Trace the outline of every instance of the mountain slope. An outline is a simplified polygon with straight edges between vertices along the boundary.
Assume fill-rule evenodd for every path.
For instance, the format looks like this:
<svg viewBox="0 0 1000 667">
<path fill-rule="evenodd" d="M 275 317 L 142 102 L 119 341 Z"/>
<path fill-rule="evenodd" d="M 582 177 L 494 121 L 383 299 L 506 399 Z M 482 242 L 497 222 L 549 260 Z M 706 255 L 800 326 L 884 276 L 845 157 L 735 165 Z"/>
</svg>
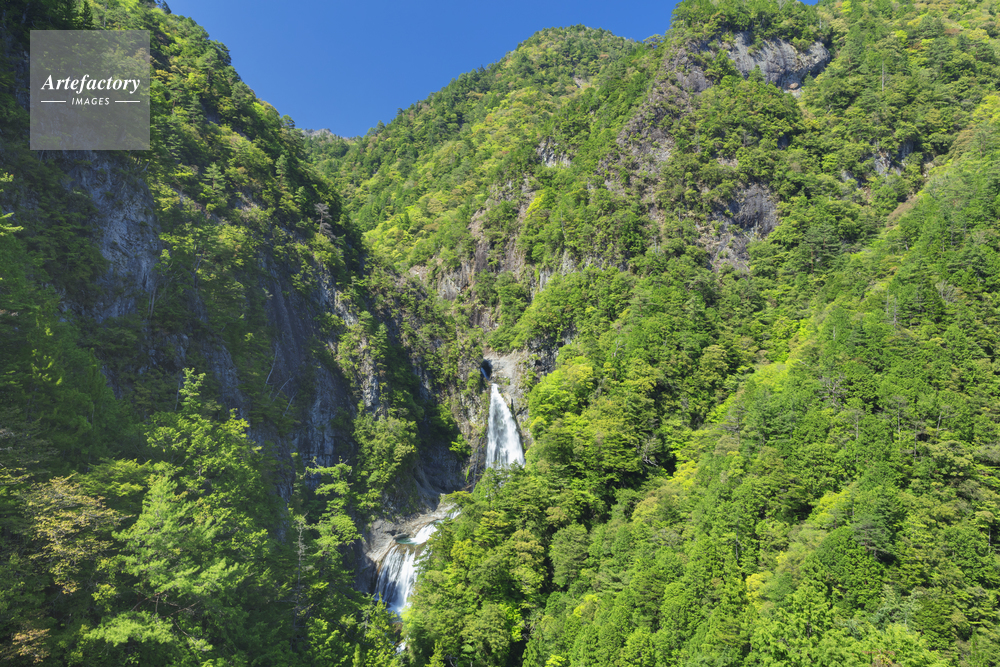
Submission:
<svg viewBox="0 0 1000 667">
<path fill-rule="evenodd" d="M 328 664 L 351 659 L 356 650 L 393 653 L 387 613 L 351 587 L 364 560 L 359 535 L 372 518 L 415 508 L 460 484 L 462 436 L 452 415 L 436 398 L 454 374 L 453 328 L 420 289 L 365 257 L 362 237 L 341 215 L 341 198 L 304 160 L 303 139 L 291 120 L 255 96 L 230 65 L 228 51 L 191 20 L 145 2 L 73 3 L 52 1 L 5 4 L 0 39 L 3 45 L 1 165 L 4 221 L 0 233 L 0 360 L 2 508 L 0 512 L 0 654 L 11 663 L 182 664 L 233 663 Z M 27 145 L 27 42 L 31 29 L 97 29 L 149 29 L 152 47 L 152 150 L 143 152 L 30 152 Z"/>
<path fill-rule="evenodd" d="M 526 469 L 482 478 L 473 494 L 455 496 L 464 513 L 436 534 L 405 625 L 413 661 L 472 659 L 488 664 L 991 664 L 996 658 L 993 444 L 996 377 L 992 349 L 997 49 L 994 5 L 826 3 L 815 9 L 795 4 L 688 3 L 679 6 L 673 27 L 659 46 L 635 47 L 607 65 L 609 75 L 510 142 L 507 156 L 523 156 L 514 169 L 476 172 L 476 153 L 451 154 L 448 173 L 466 176 L 417 189 L 415 179 L 361 214 L 373 245 L 383 244 L 398 267 L 427 280 L 471 328 L 486 331 L 486 355 L 507 379 L 529 444 Z M 347 150 L 341 165 L 395 139 L 398 119 Z M 428 151 L 409 172 L 432 174 L 447 153 Z M 477 193 L 464 210 L 448 208 L 450 192 Z M 458 130 L 475 147 L 477 125 Z M 388 177 L 381 170 L 369 180 L 373 191 Z"/>
<path fill-rule="evenodd" d="M 996 443 L 1000 386 L 995 344 L 1000 140 L 996 3 L 683 2 L 668 33 L 640 44 L 581 27 L 541 31 L 492 66 L 469 73 L 359 139 L 299 131 L 237 77 L 225 50 L 192 21 L 150 4 L 13 0 L 2 22 L 0 254 L 0 655 L 11 664 L 522 664 L 535 665 L 854 664 L 984 665 L 997 663 Z M 153 150 L 144 153 L 28 152 L 25 95 L 27 30 L 148 28 L 153 36 Z M 437 494 L 449 496 L 463 511 L 436 531 L 401 626 L 367 595 L 379 550 L 422 517 L 443 515 Z M 527 450 L 524 468 L 484 469 L 491 390 L 480 372 L 484 361 L 516 417 Z"/>
</svg>

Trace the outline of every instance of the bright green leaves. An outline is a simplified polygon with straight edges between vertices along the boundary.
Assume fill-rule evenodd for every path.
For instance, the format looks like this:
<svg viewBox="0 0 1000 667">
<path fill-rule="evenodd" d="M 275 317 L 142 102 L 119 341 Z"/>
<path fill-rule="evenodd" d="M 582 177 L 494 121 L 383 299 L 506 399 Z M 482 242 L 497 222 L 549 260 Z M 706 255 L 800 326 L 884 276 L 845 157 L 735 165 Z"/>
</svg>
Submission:
<svg viewBox="0 0 1000 667">
<path fill-rule="evenodd" d="M 363 641 L 356 644 L 351 667 L 387 667 L 399 665 L 396 643 L 397 635 L 393 625 L 395 618 L 386 608 L 383 603 L 373 601 L 364 609 L 361 624 L 364 629 Z M 313 658 L 317 664 L 334 664 L 330 652 L 319 653 L 315 651 Z M 316 618 L 316 625 L 323 623 Z M 344 647 L 336 647 L 339 653 Z"/>
<path fill-rule="evenodd" d="M 557 418 L 566 414 L 580 411 L 594 386 L 594 369 L 585 357 L 578 357 L 562 364 L 554 371 L 543 378 L 535 387 L 529 396 L 529 412 L 534 417 L 530 429 L 537 439 L 547 426 Z"/>
<path fill-rule="evenodd" d="M 794 39 L 797 47 L 805 48 L 813 42 L 825 38 L 829 30 L 813 7 L 800 3 L 783 3 L 770 0 L 756 0 L 749 2 L 726 0 L 714 3 L 707 0 L 686 0 L 678 4 L 674 12 L 674 21 L 689 36 L 707 38 L 713 37 L 722 32 L 752 30 L 758 33 L 762 39 L 778 36 Z"/>
<path fill-rule="evenodd" d="M 741 152 L 758 145 L 774 152 L 780 139 L 789 140 L 805 126 L 801 111 L 793 98 L 775 85 L 764 82 L 759 76 L 745 78 L 730 74 L 720 85 L 710 88 L 699 97 L 697 109 L 685 119 L 697 126 L 697 135 L 683 137 L 684 147 L 694 147 L 713 156 L 738 159 L 742 162 L 753 159 L 751 151 Z M 764 180 L 770 174 L 747 171 L 741 166 L 740 175 L 747 180 Z M 721 55 L 726 61 L 730 62 L 727 56 Z"/>
<path fill-rule="evenodd" d="M 554 521 L 575 518 L 581 504 L 610 496 L 612 488 L 641 474 L 645 465 L 656 465 L 657 457 L 665 458 L 659 441 L 653 433 L 656 409 L 652 396 L 660 378 L 656 370 L 639 359 L 631 359 L 620 380 L 612 376 L 600 378 L 586 356 L 568 359 L 536 385 L 529 396 L 529 409 L 533 417 L 530 429 L 536 441 L 528 456 L 532 470 L 548 479 L 554 488 L 571 487 L 560 494 L 550 509 Z M 608 392 L 596 398 L 590 395 L 600 381 Z M 570 483 L 573 476 L 581 484 Z"/>
<path fill-rule="evenodd" d="M 719 211 L 731 204 L 739 189 L 754 183 L 767 183 L 776 191 L 787 190 L 785 183 L 789 171 L 788 162 L 792 157 L 787 145 L 807 129 L 803 115 L 794 98 L 775 85 L 764 82 L 760 75 L 747 78 L 720 70 L 720 58 L 731 65 L 729 59 L 720 51 L 715 60 L 708 63 L 709 72 L 724 73 L 721 82 L 700 94 L 694 101 L 695 109 L 673 121 L 672 134 L 675 138 L 676 148 L 663 169 L 660 202 L 663 207 L 680 208 L 701 215 Z"/>
<path fill-rule="evenodd" d="M 474 616 L 469 618 L 463 632 L 465 642 L 462 647 L 462 653 L 469 658 L 473 657 L 492 667 L 499 667 L 506 664 L 507 656 L 513 642 L 520 639 L 521 622 L 518 613 L 507 605 L 488 603 Z"/>
<path fill-rule="evenodd" d="M 81 571 L 86 565 L 92 570 L 99 557 L 111 548 L 110 533 L 123 519 L 121 515 L 105 506 L 102 499 L 88 496 L 69 478 L 54 478 L 37 486 L 24 496 L 24 510 L 31 523 L 30 531 L 39 544 L 38 550 L 31 555 L 32 559 L 41 562 L 52 575 L 54 583 L 66 593 L 76 592 L 81 586 L 79 580 Z"/>
<path fill-rule="evenodd" d="M 511 536 L 512 558 L 512 577 L 517 583 L 522 594 L 529 599 L 539 593 L 546 580 L 546 576 L 544 560 L 545 550 L 542 544 L 529 530 L 518 530 Z"/>
<path fill-rule="evenodd" d="M 185 384 L 179 389 L 180 411 L 173 413 L 159 413 L 152 418 L 152 426 L 147 435 L 150 446 L 160 451 L 163 457 L 171 466 L 183 488 L 195 498 L 199 522 L 211 520 L 229 535 L 234 553 L 247 557 L 258 552 L 265 535 L 257 526 L 275 517 L 275 501 L 267 488 L 267 478 L 263 473 L 263 453 L 246 437 L 247 423 L 233 415 L 225 422 L 216 422 L 202 414 L 203 405 L 200 390 L 205 375 L 195 375 L 191 369 L 185 369 Z"/>
<path fill-rule="evenodd" d="M 509 250 L 509 240 L 519 233 L 517 221 L 523 198 L 510 187 L 543 171 L 537 145 L 556 128 L 561 151 L 573 150 L 570 145 L 583 141 L 575 180 L 587 179 L 599 159 L 614 150 L 616 134 L 646 89 L 655 60 L 646 49 L 602 31 L 576 27 L 541 31 L 498 64 L 462 75 L 439 93 L 400 113 L 391 123 L 354 142 L 313 136 L 307 143 L 313 157 L 344 191 L 353 193 L 347 207 L 378 253 L 399 268 L 426 266 L 432 279 L 472 259 L 477 241 L 486 242 L 489 267 L 499 268 Z M 599 221 L 593 210 L 582 216 L 570 205 L 563 220 L 549 219 L 540 240 L 534 220 L 526 243 L 517 242 L 536 263 L 554 264 L 562 252 L 564 242 L 578 256 L 594 250 L 593 237 L 599 237 L 602 248 L 638 250 L 634 220 L 625 220 L 627 242 L 617 243 L 616 222 L 610 215 Z M 589 94 L 589 102 L 566 109 L 569 101 L 585 97 L 599 80 L 600 94 Z M 485 193 L 492 186 L 504 193 L 488 204 Z M 561 170 L 569 162 L 560 158 Z"/>
<path fill-rule="evenodd" d="M 105 658 L 104 664 L 114 664 L 115 660 L 124 657 L 125 661 L 117 664 L 133 664 L 160 665 L 177 664 L 178 650 L 182 645 L 182 641 L 173 630 L 169 621 L 147 611 L 134 611 L 121 614 L 87 633 L 81 643 L 92 660 L 99 656 Z M 125 645 L 124 655 L 104 647 L 101 643 L 105 643 L 116 649 Z M 195 640 L 192 648 L 202 649 L 211 647 Z M 77 655 L 78 659 L 84 655 Z"/>
<path fill-rule="evenodd" d="M 381 506 L 384 494 L 388 493 L 394 482 L 412 460 L 417 451 L 417 438 L 416 427 L 413 422 L 392 416 L 386 417 L 376 417 L 359 409 L 359 415 L 355 421 L 355 437 L 361 446 L 357 478 L 364 495 L 358 499 L 358 508 L 366 512 L 375 512 Z"/>
<path fill-rule="evenodd" d="M 355 495 L 351 494 L 349 481 L 351 472 L 351 468 L 345 464 L 341 463 L 330 467 L 310 467 L 307 475 L 319 477 L 321 483 L 315 488 L 315 496 L 324 499 L 324 509 L 318 522 L 310 527 L 317 532 L 316 547 L 325 554 L 334 554 L 359 538 L 358 529 L 350 515 L 350 501 Z M 358 504 L 362 507 L 370 495 L 366 495 Z M 370 494 L 372 488 L 362 485 Z"/>
<path fill-rule="evenodd" d="M 527 347 L 531 341 L 540 337 L 552 341 L 557 340 L 574 330 L 588 338 L 599 338 L 606 333 L 609 325 L 624 309 L 634 283 L 633 277 L 616 269 L 597 270 L 589 269 L 565 276 L 555 275 L 548 282 L 545 289 L 538 294 L 508 337 L 512 338 L 510 345 L 514 347 Z"/>
<path fill-rule="evenodd" d="M 549 555 L 553 565 L 553 582 L 559 586 L 569 586 L 579 575 L 580 571 L 587 560 L 589 540 L 586 528 L 578 524 L 572 524 L 556 532 L 552 539 Z"/>
<path fill-rule="evenodd" d="M 248 576 L 246 565 L 230 562 L 222 553 L 226 526 L 202 515 L 197 503 L 178 491 L 178 484 L 165 475 L 153 479 L 143 505 L 143 510 L 134 524 L 115 536 L 125 544 L 121 554 L 105 566 L 113 573 L 117 595 L 136 602 L 131 610 L 105 617 L 101 625 L 85 635 L 85 642 L 94 644 L 107 643 L 119 650 L 140 649 L 152 661 L 151 644 L 169 645 L 172 649 L 148 664 L 169 664 L 188 651 L 196 655 L 213 651 L 213 647 L 208 638 L 210 626 L 236 624 L 246 615 L 237 608 L 237 588 Z M 112 600 L 105 594 L 106 603 Z"/>
<path fill-rule="evenodd" d="M 462 506 L 462 516 L 441 525 L 428 544 L 424 571 L 405 617 L 406 633 L 413 654 L 426 659 L 443 648 L 447 655 L 468 655 L 486 659 L 489 664 L 504 664 L 505 657 L 523 637 L 529 615 L 543 601 L 547 580 L 545 558 L 547 541 L 538 507 L 544 498 L 545 488 L 521 469 L 506 471 L 488 470 L 476 487 L 474 494 L 454 494 L 452 498 Z"/>
<path fill-rule="evenodd" d="M 83 636 L 86 655 L 104 655 L 110 660 L 137 659 L 144 664 L 178 664 L 195 656 L 211 657 L 222 637 L 231 637 L 249 618 L 242 605 L 252 581 L 247 564 L 267 558 L 267 525 L 278 516 L 260 450 L 246 436 L 247 423 L 232 416 L 224 423 L 209 418 L 200 392 L 204 376 L 188 371 L 177 395 L 178 411 L 154 414 L 147 432 L 148 445 L 164 460 L 155 465 L 155 475 L 147 481 L 143 474 L 109 464 L 100 468 L 97 474 L 126 498 L 149 484 L 134 524 L 117 534 L 118 555 L 107 559 L 103 567 L 110 579 L 95 593 L 104 621 Z"/>
<path fill-rule="evenodd" d="M 860 609 L 871 608 L 881 599 L 883 568 L 860 542 L 866 538 L 858 539 L 848 527 L 835 529 L 825 538 L 820 546 L 804 565 L 807 577 L 827 586 L 826 598 L 847 609 Z M 860 532 L 868 528 L 863 524 L 857 527 Z"/>
<path fill-rule="evenodd" d="M 812 586 L 803 584 L 794 594 L 786 607 L 778 609 L 755 625 L 751 642 L 753 647 L 748 663 L 765 667 L 791 665 L 804 667 L 817 664 L 833 664 L 863 667 L 873 664 L 910 664 L 928 667 L 942 667 L 948 663 L 930 650 L 925 637 L 903 624 L 893 623 L 880 628 L 866 622 L 839 627 L 828 603 L 824 599 L 822 593 Z"/>
<path fill-rule="evenodd" d="M 125 544 L 125 555 L 117 562 L 120 568 L 140 581 L 148 599 L 154 604 L 158 602 L 177 608 L 189 608 L 197 613 L 210 612 L 226 601 L 227 594 L 246 576 L 242 571 L 243 566 L 232 564 L 219 555 L 225 524 L 199 515 L 198 504 L 178 492 L 178 484 L 165 476 L 152 480 L 141 514 L 133 525 L 118 535 Z"/>
</svg>

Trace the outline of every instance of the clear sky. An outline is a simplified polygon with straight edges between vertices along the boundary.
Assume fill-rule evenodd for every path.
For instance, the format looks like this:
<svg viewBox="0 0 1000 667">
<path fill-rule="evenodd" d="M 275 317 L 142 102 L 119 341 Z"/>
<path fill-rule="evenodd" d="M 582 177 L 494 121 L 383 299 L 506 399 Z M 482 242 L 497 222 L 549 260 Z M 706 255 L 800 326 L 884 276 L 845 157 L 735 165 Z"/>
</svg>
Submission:
<svg viewBox="0 0 1000 667">
<path fill-rule="evenodd" d="M 380 121 L 389 122 L 398 110 L 424 98 L 464 72 L 495 62 L 540 29 L 581 24 L 638 40 L 666 31 L 675 2 L 584 0 L 513 0 L 498 3 L 445 1 L 403 2 L 396 0 L 368 4 L 312 0 L 167 0 L 173 13 L 191 17 L 208 31 L 211 38 L 228 45 L 236 70 L 258 96 L 274 105 L 281 114 L 289 114 L 300 128 L 327 128 L 343 136 L 361 135 Z"/>
</svg>

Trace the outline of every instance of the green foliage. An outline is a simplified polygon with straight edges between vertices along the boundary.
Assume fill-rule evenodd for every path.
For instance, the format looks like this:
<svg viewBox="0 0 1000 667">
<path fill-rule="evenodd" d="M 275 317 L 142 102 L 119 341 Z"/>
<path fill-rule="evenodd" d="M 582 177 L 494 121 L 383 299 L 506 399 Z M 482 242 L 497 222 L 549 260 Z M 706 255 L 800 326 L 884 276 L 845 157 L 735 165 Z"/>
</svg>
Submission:
<svg viewBox="0 0 1000 667">
<path fill-rule="evenodd" d="M 762 39 L 778 37 L 791 41 L 801 48 L 828 36 L 829 29 L 824 27 L 819 14 L 814 7 L 800 3 L 765 0 L 754 0 L 747 2 L 728 0 L 715 1 L 709 0 L 683 0 L 674 10 L 674 24 L 688 36 L 697 38 L 716 37 L 720 32 L 735 31 L 751 31 Z"/>
<path fill-rule="evenodd" d="M 415 425 L 411 422 L 393 417 L 377 418 L 367 414 L 360 414 L 355 423 L 355 437 L 361 446 L 360 459 L 363 463 L 359 473 L 363 486 L 367 490 L 365 496 L 359 500 L 359 509 L 368 512 L 377 512 L 384 500 L 383 495 L 388 493 L 401 474 L 414 460 L 417 449 L 417 438 Z"/>
<path fill-rule="evenodd" d="M 994 233 L 998 126 L 993 82 L 995 51 L 982 8 L 943 8 L 939 28 L 909 7 L 862 3 L 820 7 L 685 3 L 677 11 L 679 25 L 661 53 L 669 60 L 701 37 L 707 53 L 693 57 L 714 85 L 696 96 L 679 93 L 662 103 L 671 151 L 653 182 L 638 188 L 632 171 L 609 198 L 564 167 L 525 167 L 531 191 L 507 233 L 537 270 L 576 256 L 569 243 L 574 225 L 653 188 L 664 221 L 638 257 L 614 270 L 574 267 L 536 281 L 532 297 L 514 322 L 500 318 L 490 344 L 503 349 L 559 349 L 556 368 L 538 380 L 529 395 L 526 469 L 509 472 L 499 488 L 488 476 L 462 504 L 462 515 L 439 532 L 404 629 L 416 661 L 429 659 L 434 645 L 453 656 L 476 640 L 468 623 L 490 605 L 519 605 L 531 631 L 518 637 L 523 664 L 927 664 L 987 664 L 999 645 L 994 631 L 995 503 L 992 407 L 998 399 L 993 356 Z M 769 39 L 783 38 L 801 49 L 820 39 L 837 50 L 832 64 L 796 98 L 756 74 L 741 78 L 721 49 L 745 29 L 758 49 Z M 753 184 L 765 184 L 777 202 L 778 229 L 748 246 L 746 267 L 730 268 L 697 246 L 725 228 L 716 223 Z M 552 133 L 583 162 L 593 129 L 577 112 L 610 113 L 609 82 L 571 100 L 556 117 Z M 525 588 L 493 569 L 529 540 L 540 544 L 547 562 L 543 580 Z M 498 274 L 476 277 L 476 307 L 502 314 Z M 933 90 L 953 97 L 958 85 L 968 91 L 968 106 L 933 103 Z M 934 66 L 926 49 L 954 64 Z"/>
<path fill-rule="evenodd" d="M 10 664 L 597 665 L 988 665 L 1000 660 L 996 531 L 1000 385 L 995 294 L 1000 287 L 1000 97 L 995 4 L 790 3 L 685 0 L 668 35 L 639 44 L 581 27 L 541 31 L 494 65 L 471 72 L 358 139 L 300 131 L 238 78 L 226 50 L 193 22 L 143 2 L 12 1 L 2 20 L 9 45 L 0 68 L 1 167 L 0 290 L 0 656 Z M 28 118 L 12 93 L 28 29 L 89 29 L 149 29 L 153 38 L 153 149 L 88 163 L 77 155 L 34 155 L 22 144 Z M 486 473 L 451 499 L 462 509 L 430 538 L 403 624 L 354 590 L 353 549 L 370 520 L 413 507 L 418 465 L 475 452 L 480 359 L 496 351 L 518 354 L 527 465 Z M 156 278 L 121 317 L 93 318 L 119 295 L 98 246 L 102 202 L 65 184 L 77 168 L 130 188 L 149 186 L 160 245 Z M 767 82 L 759 69 L 743 76 L 729 56 L 739 33 L 754 57 L 781 48 L 830 47 L 833 60 L 793 89 Z M 328 425 L 340 447 L 326 464 L 285 457 L 290 432 L 317 414 L 319 392 L 334 392 L 342 409 Z M 219 390 L 218 368 L 238 379 L 242 413 Z"/>
<path fill-rule="evenodd" d="M 12 664 L 349 664 L 357 645 L 369 665 L 390 664 L 398 634 L 384 609 L 372 608 L 354 592 L 344 553 L 358 537 L 359 513 L 399 478 L 421 438 L 459 440 L 451 415 L 414 398 L 418 381 L 402 358 L 440 335 L 444 315 L 410 291 L 400 307 L 422 312 L 427 331 L 388 329 L 399 310 L 365 311 L 392 290 L 392 275 L 359 281 L 362 239 L 341 213 L 341 198 L 306 160 L 305 142 L 292 121 L 258 99 L 232 68 L 227 50 L 195 23 L 153 3 L 45 0 L 4 5 L 2 31 L 8 48 L 0 61 L 0 174 L 0 399 L 4 405 L 0 437 L 0 656 Z M 151 151 L 97 156 L 30 152 L 27 146 L 27 115 L 14 94 L 31 29 L 99 28 L 150 30 L 153 66 Z M 342 290 L 347 309 L 371 320 L 363 335 L 374 345 L 363 356 L 383 373 L 397 418 L 333 425 L 347 442 L 353 430 L 364 444 L 352 462 L 293 471 L 275 441 L 285 438 L 313 397 L 316 365 L 322 361 L 339 382 L 338 348 L 347 326 L 322 300 Z M 97 244 L 125 251 L 100 235 L 106 214 L 136 192 L 140 208 L 132 229 L 161 261 L 140 287 L 110 269 Z M 286 340 L 272 320 L 276 303 L 305 318 L 297 345 L 315 356 L 291 377 L 276 372 Z M 219 361 L 239 384 L 240 417 L 220 394 Z M 428 355 L 431 378 L 455 361 L 448 348 Z M 274 490 L 279 479 L 294 490 L 285 507 Z M 396 452 L 399 459 L 386 468 L 378 457 Z"/>
<path fill-rule="evenodd" d="M 644 51 L 608 32 L 577 27 L 543 31 L 528 39 L 498 64 L 465 74 L 426 100 L 400 112 L 388 125 L 382 125 L 360 139 L 345 141 L 321 133 L 307 139 L 311 157 L 347 197 L 347 212 L 362 229 L 376 250 L 399 268 L 428 264 L 436 271 L 452 271 L 472 257 L 481 238 L 470 234 L 469 221 L 479 220 L 482 241 L 490 247 L 489 266 L 495 273 L 512 237 L 519 239 L 521 201 L 514 186 L 533 174 L 549 178 L 539 163 L 538 145 L 547 135 L 550 115 L 561 113 L 562 105 L 583 95 L 593 100 L 591 81 L 605 81 L 614 91 L 592 103 L 599 108 L 607 96 L 615 98 L 614 110 L 600 115 L 600 147 L 591 147 L 595 161 L 614 140 L 609 128 L 622 125 L 629 108 L 645 90 L 651 58 L 641 60 L 642 72 L 630 73 L 627 95 L 617 89 L 621 70 L 616 63 L 641 59 Z M 582 255 L 593 248 L 588 232 L 604 232 L 594 214 L 591 219 L 563 227 L 576 231 L 569 242 Z M 548 228 L 544 233 L 550 248 L 545 259 L 550 261 L 562 251 L 561 233 Z M 489 188 L 499 195 L 488 200 L 476 194 Z M 601 242 L 614 247 L 619 241 L 611 234 Z"/>
</svg>

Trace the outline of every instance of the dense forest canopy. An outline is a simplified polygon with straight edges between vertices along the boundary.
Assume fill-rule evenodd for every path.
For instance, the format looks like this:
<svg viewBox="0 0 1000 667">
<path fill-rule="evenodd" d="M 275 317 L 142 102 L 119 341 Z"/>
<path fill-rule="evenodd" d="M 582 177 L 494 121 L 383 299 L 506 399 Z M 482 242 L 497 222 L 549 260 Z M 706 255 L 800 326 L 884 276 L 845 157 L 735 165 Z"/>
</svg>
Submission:
<svg viewBox="0 0 1000 667">
<path fill-rule="evenodd" d="M 684 0 L 669 31 L 639 43 L 581 26 L 541 30 L 494 64 L 468 72 L 360 138 L 301 131 L 238 76 L 224 47 L 191 20 L 145 0 L 8 0 L 0 25 L 0 618 L 0 657 L 12 665 L 528 665 L 532 667 L 748 665 L 990 665 L 1000 663 L 997 470 L 1000 465 L 1000 94 L 998 2 Z M 152 34 L 152 149 L 134 152 L 31 152 L 27 147 L 26 56 L 30 29 L 143 29 Z M 396 534 L 441 491 L 458 510 L 441 520 L 422 553 L 416 585 L 400 618 L 371 594 L 372 536 Z M 525 465 L 483 469 L 492 381 L 507 395 L 525 448 Z"/>
</svg>

